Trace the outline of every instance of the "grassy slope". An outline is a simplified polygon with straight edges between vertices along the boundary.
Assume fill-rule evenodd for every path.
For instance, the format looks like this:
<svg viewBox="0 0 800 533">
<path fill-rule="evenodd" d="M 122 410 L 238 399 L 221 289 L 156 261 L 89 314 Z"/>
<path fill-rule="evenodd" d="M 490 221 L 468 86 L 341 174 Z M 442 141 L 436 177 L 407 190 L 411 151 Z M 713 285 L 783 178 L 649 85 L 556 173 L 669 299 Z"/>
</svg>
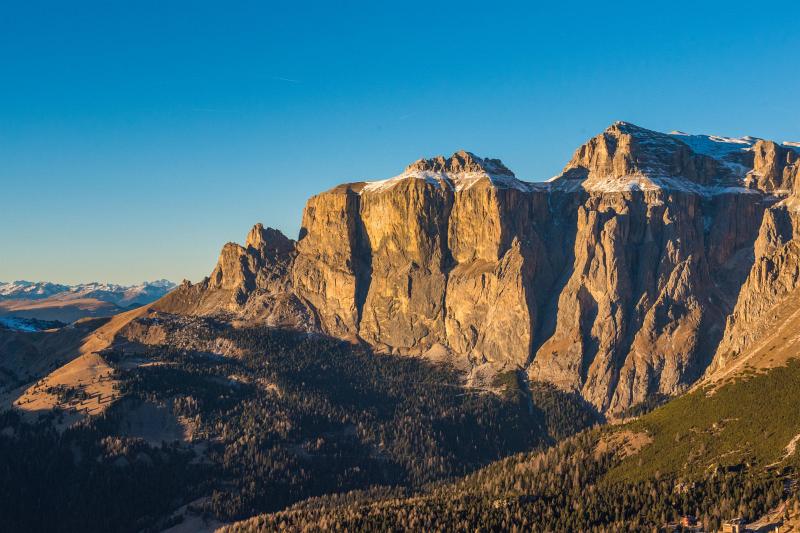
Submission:
<svg viewBox="0 0 800 533">
<path fill-rule="evenodd" d="M 709 387 L 694 391 L 670 402 L 624 427 L 634 431 L 645 431 L 653 437 L 653 443 L 609 472 L 607 480 L 641 480 L 660 474 L 674 474 L 687 478 L 698 477 L 716 465 L 731 467 L 748 464 L 762 468 L 782 460 L 785 455 L 785 448 L 800 431 L 800 361 L 794 360 L 783 366 L 757 374 L 743 374 L 739 378 L 713 390 Z M 787 459 L 797 464 L 797 452 Z"/>
<path fill-rule="evenodd" d="M 99 393 L 106 397 L 111 396 L 115 382 L 112 376 L 112 369 L 98 354 L 113 343 L 117 334 L 133 320 L 147 314 L 148 308 L 142 307 L 104 319 L 85 319 L 72 326 L 57 330 L 32 333 L 19 333 L 13 332 L 0 335 L 0 369 L 5 368 L 7 374 L 20 377 L 3 388 L 4 382 L 0 379 L 0 410 L 14 406 L 32 420 L 56 407 L 64 407 L 71 415 L 70 422 L 85 416 L 80 412 L 95 415 L 102 413 L 111 403 L 101 403 Z M 58 386 L 70 388 L 79 387 L 92 397 L 76 407 L 67 407 L 51 389 Z M 27 350 L 20 350 L 16 344 L 3 345 L 3 336 L 17 335 L 10 340 L 29 344 Z"/>
</svg>

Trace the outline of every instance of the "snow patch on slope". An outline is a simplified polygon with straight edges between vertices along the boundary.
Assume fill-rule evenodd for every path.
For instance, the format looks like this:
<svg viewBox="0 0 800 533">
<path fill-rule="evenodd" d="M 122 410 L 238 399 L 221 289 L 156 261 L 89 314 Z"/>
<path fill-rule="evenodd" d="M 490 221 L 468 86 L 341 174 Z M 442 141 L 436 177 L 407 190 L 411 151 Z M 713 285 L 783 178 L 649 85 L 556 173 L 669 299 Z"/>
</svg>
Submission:
<svg viewBox="0 0 800 533">
<path fill-rule="evenodd" d="M 488 178 L 495 187 L 502 188 L 512 188 L 525 192 L 556 190 L 572 192 L 582 189 L 589 192 L 611 193 L 661 191 L 690 193 L 708 197 L 725 194 L 761 194 L 760 192 L 741 186 L 715 185 L 705 186 L 684 179 L 668 177 L 651 177 L 646 175 L 614 176 L 585 180 L 569 179 L 551 179 L 544 182 L 524 182 L 516 178 L 504 176 L 490 176 L 480 173 L 470 173 L 453 176 L 446 173 L 422 172 L 413 172 L 404 174 L 385 180 L 369 182 L 361 189 L 360 193 L 376 193 L 390 190 L 405 179 L 422 179 L 434 186 L 448 187 L 457 192 L 469 189 L 481 180 Z"/>
<path fill-rule="evenodd" d="M 788 141 L 784 141 L 782 144 L 783 146 L 794 150 L 800 153 L 800 142 Z"/>
<path fill-rule="evenodd" d="M 696 153 L 708 156 L 717 159 L 723 159 L 732 154 L 738 152 L 745 152 L 751 150 L 753 145 L 760 139 L 748 136 L 738 138 L 713 135 L 695 135 L 689 134 L 679 131 L 672 131 L 669 135 L 680 140 L 686 144 Z"/>
<path fill-rule="evenodd" d="M 4 327 L 8 329 L 25 332 L 35 332 L 39 330 L 37 328 L 27 321 L 14 317 L 0 317 L 0 326 Z"/>
<path fill-rule="evenodd" d="M 676 131 L 667 134 L 649 130 L 624 122 L 618 122 L 614 125 L 635 136 L 639 145 L 645 147 L 645 154 L 668 154 L 681 144 L 687 145 L 694 153 L 715 159 L 721 166 L 721 174 L 714 184 L 701 185 L 688 179 L 669 175 L 668 168 L 660 158 L 649 157 L 637 162 L 640 166 L 635 175 L 619 176 L 594 176 L 589 179 L 566 178 L 563 173 L 542 182 L 526 182 L 518 179 L 503 166 L 493 167 L 492 160 L 476 158 L 484 167 L 481 171 L 467 172 L 451 172 L 410 167 L 400 175 L 385 180 L 366 182 L 359 194 L 381 192 L 391 189 L 406 179 L 421 179 L 432 185 L 442 188 L 449 187 L 455 191 L 467 190 L 482 180 L 488 179 L 496 188 L 512 188 L 525 192 L 554 190 L 575 191 L 581 189 L 592 192 L 672 191 L 697 194 L 708 197 L 723 194 L 762 194 L 746 186 L 752 169 L 742 164 L 746 159 L 741 155 L 752 150 L 759 138 L 750 136 L 732 137 L 713 135 L 697 135 Z M 783 146 L 800 151 L 800 142 L 785 141 Z M 785 197 L 784 191 L 771 191 L 777 199 Z"/>
<path fill-rule="evenodd" d="M 596 177 L 587 180 L 565 179 L 547 182 L 550 187 L 554 189 L 569 191 L 583 189 L 589 192 L 612 193 L 661 191 L 690 193 L 708 197 L 723 194 L 761 194 L 760 192 L 740 186 L 716 185 L 702 185 L 683 179 L 668 177 L 654 177 L 643 175 Z"/>
<path fill-rule="evenodd" d="M 376 193 L 388 190 L 407 179 L 421 179 L 432 185 L 442 188 L 448 187 L 455 191 L 462 191 L 470 188 L 483 179 L 487 179 L 497 188 L 512 188 L 526 192 L 532 190 L 532 185 L 509 175 L 484 172 L 465 172 L 461 173 L 441 172 L 422 170 L 410 170 L 389 179 L 367 182 L 360 192 L 365 193 Z"/>
</svg>

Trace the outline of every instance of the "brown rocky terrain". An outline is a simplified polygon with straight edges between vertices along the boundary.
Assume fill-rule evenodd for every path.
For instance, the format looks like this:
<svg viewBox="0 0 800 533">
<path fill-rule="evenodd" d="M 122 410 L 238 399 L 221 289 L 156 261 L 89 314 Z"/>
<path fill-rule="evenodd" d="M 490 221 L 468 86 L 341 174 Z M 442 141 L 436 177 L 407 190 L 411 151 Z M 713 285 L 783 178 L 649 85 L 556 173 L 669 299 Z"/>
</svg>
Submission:
<svg viewBox="0 0 800 533">
<path fill-rule="evenodd" d="M 740 351 L 757 332 L 753 324 L 797 287 L 796 197 L 793 193 L 800 168 L 795 147 L 752 138 L 731 139 L 679 133 L 664 134 L 619 122 L 581 146 L 560 175 L 544 183 L 522 182 L 498 160 L 484 159 L 467 152 L 413 162 L 401 175 L 384 181 L 343 184 L 308 200 L 298 242 L 290 240 L 275 230 L 253 227 L 244 246 L 227 243 L 211 276 L 197 284 L 185 284 L 153 306 L 158 311 L 195 315 L 227 314 L 237 319 L 306 329 L 367 343 L 379 351 L 422 356 L 446 351 L 474 365 L 525 369 L 530 378 L 579 393 L 599 410 L 613 415 L 656 394 L 674 395 L 685 390 L 708 370 L 724 365 L 728 352 Z"/>
</svg>

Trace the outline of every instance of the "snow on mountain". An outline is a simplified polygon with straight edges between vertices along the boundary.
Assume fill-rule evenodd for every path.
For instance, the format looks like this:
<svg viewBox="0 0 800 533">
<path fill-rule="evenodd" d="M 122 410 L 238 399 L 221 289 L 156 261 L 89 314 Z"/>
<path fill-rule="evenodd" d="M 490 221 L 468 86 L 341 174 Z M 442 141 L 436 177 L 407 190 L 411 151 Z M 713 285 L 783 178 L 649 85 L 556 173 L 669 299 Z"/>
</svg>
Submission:
<svg viewBox="0 0 800 533">
<path fill-rule="evenodd" d="M 174 283 L 164 279 L 151 282 L 144 282 L 138 285 L 126 286 L 115 284 L 95 282 L 75 285 L 65 285 L 46 282 L 34 282 L 23 280 L 11 282 L 0 282 L 0 300 L 39 300 L 49 298 L 67 299 L 90 298 L 112 303 L 125 307 L 137 304 L 143 305 L 158 299 L 175 287 Z"/>
<path fill-rule="evenodd" d="M 468 189 L 480 181 L 487 178 L 495 187 L 504 188 L 513 188 L 525 191 L 531 190 L 531 185 L 517 179 L 512 171 L 505 167 L 500 160 L 479 157 L 472 153 L 463 150 L 455 153 L 449 158 L 440 157 L 429 159 L 421 159 L 408 166 L 402 174 L 383 180 L 366 182 L 360 193 L 372 193 L 385 191 L 408 179 L 419 179 L 440 187 L 448 187 L 456 191 Z"/>
<path fill-rule="evenodd" d="M 709 197 L 722 194 L 758 194 L 760 192 L 743 187 L 722 185 L 703 186 L 690 181 L 677 178 L 665 177 L 651 177 L 643 174 L 609 178 L 594 178 L 579 183 L 561 182 L 554 182 L 553 188 L 560 188 L 564 190 L 575 190 L 579 187 L 587 191 L 605 193 L 645 191 L 656 191 L 663 190 L 697 194 L 701 196 Z"/>
<path fill-rule="evenodd" d="M 359 194 L 384 192 L 409 179 L 422 180 L 432 185 L 457 191 L 468 189 L 485 179 L 498 188 L 513 188 L 526 192 L 549 189 L 572 190 L 582 189 L 599 192 L 615 192 L 669 190 L 699 194 L 705 196 L 734 193 L 754 194 L 747 177 L 753 170 L 751 153 L 761 139 L 752 136 L 730 137 L 715 135 L 691 134 L 680 131 L 665 133 L 645 129 L 630 123 L 620 121 L 615 123 L 602 134 L 580 149 L 564 172 L 545 181 L 522 181 L 498 160 L 481 158 L 467 151 L 457 152 L 448 158 L 421 159 L 410 165 L 399 175 L 384 180 L 364 182 Z M 686 146 L 695 154 L 715 159 L 719 164 L 717 172 L 706 180 L 680 175 L 681 167 L 675 163 Z M 627 163 L 603 169 L 601 163 L 613 159 L 618 142 L 620 151 L 630 151 Z M 784 147 L 800 151 L 800 142 L 782 142 Z M 598 150 L 608 150 L 594 159 L 588 156 L 581 160 L 581 156 Z M 635 146 L 619 140 L 624 136 L 635 139 Z M 575 174 L 575 169 L 585 168 L 588 172 Z M 705 172 L 701 165 L 695 171 Z"/>
<path fill-rule="evenodd" d="M 791 186 L 795 163 L 774 149 L 775 143 L 754 137 L 730 137 L 715 135 L 698 135 L 675 131 L 665 134 L 620 121 L 615 123 L 580 147 L 560 175 L 545 182 L 553 189 L 576 191 L 581 188 L 591 192 L 678 191 L 708 196 L 733 193 L 752 194 L 764 194 L 779 197 L 786 195 Z M 792 149 L 791 145 L 784 142 L 783 147 Z"/>
<path fill-rule="evenodd" d="M 781 144 L 785 147 L 790 148 L 798 152 L 800 152 L 800 142 L 789 141 L 785 141 Z"/>
<path fill-rule="evenodd" d="M 745 152 L 751 149 L 754 144 L 760 139 L 748 136 L 737 138 L 712 135 L 700 135 L 690 134 L 679 131 L 673 131 L 669 135 L 679 139 L 689 146 L 696 153 L 705 155 L 718 159 L 725 159 L 731 154 Z"/>
<path fill-rule="evenodd" d="M 67 325 L 62 322 L 41 320 L 28 318 L 12 317 L 0 317 L 0 327 L 14 331 L 26 332 L 27 333 L 41 331 L 48 329 L 55 329 Z"/>
<path fill-rule="evenodd" d="M 0 282 L 0 299 L 9 299 L 13 298 L 28 299 L 39 299 L 46 298 L 58 293 L 67 291 L 71 288 L 66 285 L 56 284 L 48 282 L 33 282 L 21 280 L 13 282 Z"/>
<path fill-rule="evenodd" d="M 488 179 L 495 187 L 506 188 L 514 188 L 524 191 L 531 190 L 531 185 L 515 178 L 514 176 L 493 174 L 488 172 L 453 172 L 420 170 L 412 169 L 392 178 L 376 181 L 370 181 L 362 188 L 361 193 L 380 192 L 390 189 L 404 180 L 409 179 L 420 179 L 441 187 L 449 187 L 456 191 L 468 189 L 483 179 Z"/>
</svg>

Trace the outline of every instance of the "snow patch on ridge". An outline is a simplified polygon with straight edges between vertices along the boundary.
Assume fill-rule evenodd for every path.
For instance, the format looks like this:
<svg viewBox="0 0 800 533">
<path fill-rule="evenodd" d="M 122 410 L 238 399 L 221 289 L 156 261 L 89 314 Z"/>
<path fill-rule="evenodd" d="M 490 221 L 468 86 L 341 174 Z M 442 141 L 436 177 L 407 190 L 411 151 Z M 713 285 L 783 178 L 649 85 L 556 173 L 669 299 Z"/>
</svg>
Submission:
<svg viewBox="0 0 800 533">
<path fill-rule="evenodd" d="M 40 330 L 37 328 L 28 321 L 19 318 L 13 317 L 0 317 L 0 326 L 4 327 L 11 330 L 26 332 L 35 332 Z"/>
<path fill-rule="evenodd" d="M 723 159 L 732 154 L 738 152 L 745 152 L 751 150 L 753 146 L 759 139 L 754 137 L 747 136 L 738 138 L 712 135 L 694 135 L 679 131 L 673 131 L 668 134 L 673 137 L 680 140 L 686 144 L 696 153 L 708 156 L 717 159 Z"/>
<path fill-rule="evenodd" d="M 782 142 L 783 146 L 794 150 L 800 153 L 800 142 L 790 141 L 786 141 Z"/>
<path fill-rule="evenodd" d="M 572 191 L 583 189 L 589 192 L 611 193 L 632 192 L 648 192 L 661 191 L 690 193 L 702 196 L 712 196 L 724 194 L 762 194 L 758 191 L 741 186 L 719 185 L 704 186 L 687 180 L 670 177 L 652 177 L 643 175 L 597 177 L 586 180 L 566 179 L 548 182 L 553 189 Z"/>
<path fill-rule="evenodd" d="M 400 175 L 385 180 L 365 182 L 358 194 L 383 192 L 408 179 L 421 179 L 432 185 L 442 188 L 448 187 L 455 192 L 469 189 L 482 180 L 488 179 L 496 188 L 511 188 L 526 192 L 555 190 L 573 192 L 581 189 L 593 192 L 674 191 L 709 196 L 724 194 L 764 194 L 748 186 L 754 171 L 744 164 L 749 160 L 742 155 L 752 151 L 760 138 L 750 136 L 730 137 L 715 135 L 690 134 L 680 131 L 662 133 L 642 128 L 626 122 L 616 122 L 607 132 L 617 128 L 624 133 L 634 136 L 644 155 L 636 163 L 631 175 L 593 176 L 589 179 L 567 176 L 567 169 L 561 174 L 544 181 L 528 182 L 520 180 L 498 160 L 480 158 L 469 152 L 458 152 L 448 159 L 440 157 L 428 160 L 422 159 L 411 165 Z M 693 153 L 717 160 L 719 173 L 713 180 L 717 182 L 703 185 L 688 179 L 671 175 L 670 157 L 675 150 L 687 145 Z M 800 152 L 800 142 L 784 141 L 781 146 Z M 771 191 L 777 199 L 785 198 L 785 191 Z"/>
<path fill-rule="evenodd" d="M 494 187 L 505 188 L 513 188 L 527 193 L 533 189 L 533 185 L 506 174 L 494 174 L 486 172 L 467 172 L 461 173 L 441 172 L 422 170 L 410 170 L 389 179 L 367 182 L 359 194 L 382 192 L 390 189 L 407 179 L 420 179 L 441 188 L 448 187 L 457 192 L 470 188 L 483 179 L 489 179 Z"/>
<path fill-rule="evenodd" d="M 713 135 L 693 135 L 678 131 L 674 131 L 669 134 L 672 138 L 678 139 L 689 146 L 695 153 L 715 159 L 725 166 L 736 176 L 744 177 L 752 170 L 737 162 L 735 156 L 752 150 L 759 138 L 747 136 L 737 138 Z"/>
<path fill-rule="evenodd" d="M 483 179 L 489 179 L 493 185 L 499 188 L 512 188 L 525 192 L 556 190 L 567 192 L 574 192 L 580 189 L 590 192 L 612 193 L 661 191 L 690 193 L 708 197 L 725 194 L 762 194 L 758 191 L 741 186 L 723 185 L 701 185 L 684 179 L 669 177 L 652 177 L 645 175 L 611 176 L 586 180 L 552 178 L 543 182 L 525 182 L 513 177 L 505 176 L 493 176 L 482 173 L 467 173 L 455 175 L 439 172 L 417 171 L 405 173 L 385 180 L 367 182 L 358 194 L 383 192 L 391 189 L 406 179 L 421 179 L 432 185 L 442 188 L 449 187 L 456 192 L 467 190 Z"/>
</svg>

